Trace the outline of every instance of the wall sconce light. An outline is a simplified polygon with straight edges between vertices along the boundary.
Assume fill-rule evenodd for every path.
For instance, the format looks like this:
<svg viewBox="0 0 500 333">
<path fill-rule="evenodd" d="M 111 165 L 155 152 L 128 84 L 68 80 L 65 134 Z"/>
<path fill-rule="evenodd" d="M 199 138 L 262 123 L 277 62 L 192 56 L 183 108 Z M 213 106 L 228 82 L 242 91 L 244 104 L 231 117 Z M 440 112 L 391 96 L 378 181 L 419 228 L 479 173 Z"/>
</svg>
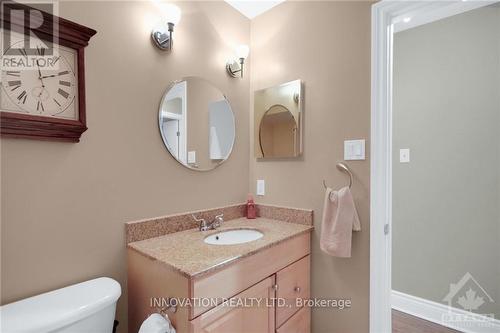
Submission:
<svg viewBox="0 0 500 333">
<path fill-rule="evenodd" d="M 171 51 L 173 44 L 173 36 L 174 26 L 177 25 L 180 20 L 181 16 L 181 12 L 179 8 L 172 4 L 165 4 L 156 2 L 162 13 L 162 17 L 166 20 L 167 26 L 163 25 L 163 24 L 157 27 L 152 31 L 151 36 L 155 44 L 159 49 L 167 51 Z"/>
<path fill-rule="evenodd" d="M 236 52 L 237 58 L 227 62 L 226 65 L 226 69 L 229 75 L 233 77 L 238 77 L 242 78 L 243 76 L 243 69 L 245 60 L 248 56 L 249 52 L 249 47 L 246 45 L 241 45 L 237 48 Z"/>
</svg>

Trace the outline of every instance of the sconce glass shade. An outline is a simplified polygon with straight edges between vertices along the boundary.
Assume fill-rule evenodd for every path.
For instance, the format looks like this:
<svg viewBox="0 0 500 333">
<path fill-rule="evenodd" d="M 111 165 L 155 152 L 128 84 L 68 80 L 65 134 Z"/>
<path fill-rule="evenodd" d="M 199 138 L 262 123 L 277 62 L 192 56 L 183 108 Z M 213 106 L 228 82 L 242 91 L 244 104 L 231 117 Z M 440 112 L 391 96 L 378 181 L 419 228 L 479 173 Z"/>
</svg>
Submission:
<svg viewBox="0 0 500 333">
<path fill-rule="evenodd" d="M 159 15 L 162 22 L 171 23 L 175 25 L 177 25 L 179 22 L 181 18 L 181 12 L 180 8 L 175 5 L 169 3 L 165 3 L 160 0 L 152 0 L 152 1 L 158 9 L 159 11 Z"/>
<path fill-rule="evenodd" d="M 236 51 L 237 57 L 240 59 L 245 59 L 248 57 L 249 53 L 249 46 L 247 45 L 239 45 Z"/>
<path fill-rule="evenodd" d="M 163 4 L 162 7 L 163 16 L 166 20 L 167 23 L 171 23 L 175 25 L 176 25 L 180 22 L 181 16 L 181 12 L 180 8 L 172 4 Z"/>
</svg>

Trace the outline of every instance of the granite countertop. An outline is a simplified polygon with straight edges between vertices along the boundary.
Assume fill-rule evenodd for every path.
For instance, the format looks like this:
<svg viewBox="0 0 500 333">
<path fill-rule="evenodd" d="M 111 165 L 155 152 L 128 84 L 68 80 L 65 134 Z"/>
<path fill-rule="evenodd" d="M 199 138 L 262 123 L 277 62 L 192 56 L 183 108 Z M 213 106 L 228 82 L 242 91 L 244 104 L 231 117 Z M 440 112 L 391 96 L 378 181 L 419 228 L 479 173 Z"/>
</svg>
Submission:
<svg viewBox="0 0 500 333">
<path fill-rule="evenodd" d="M 130 243 L 128 247 L 146 256 L 159 261 L 189 278 L 197 278 L 207 273 L 215 271 L 242 258 L 252 255 L 259 251 L 273 246 L 285 240 L 312 230 L 313 226 L 286 222 L 265 218 L 259 218 L 252 220 L 244 218 L 239 218 L 233 220 L 225 221 L 222 226 L 216 230 L 201 232 L 197 229 L 192 229 L 169 234 L 158 237 Z M 225 230 L 240 229 L 244 228 L 259 230 L 265 235 L 261 238 L 247 243 L 231 245 L 212 245 L 204 243 L 204 238 L 212 234 Z"/>
</svg>

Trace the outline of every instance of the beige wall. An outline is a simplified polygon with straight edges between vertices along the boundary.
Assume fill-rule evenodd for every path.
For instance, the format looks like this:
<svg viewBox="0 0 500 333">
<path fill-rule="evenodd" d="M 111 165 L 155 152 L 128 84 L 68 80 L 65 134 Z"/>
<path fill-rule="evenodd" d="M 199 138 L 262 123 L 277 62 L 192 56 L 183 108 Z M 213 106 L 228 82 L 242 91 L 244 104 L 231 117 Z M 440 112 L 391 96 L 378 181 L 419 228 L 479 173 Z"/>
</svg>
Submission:
<svg viewBox="0 0 500 333">
<path fill-rule="evenodd" d="M 254 152 L 250 152 L 250 189 L 254 192 L 256 179 L 266 179 L 266 196 L 257 198 L 259 202 L 314 209 L 315 214 L 312 256 L 312 296 L 322 298 L 351 298 L 353 305 L 351 309 L 314 309 L 312 318 L 313 332 L 318 333 L 368 332 L 369 288 L 369 160 L 349 162 L 355 176 L 353 191 L 362 224 L 362 231 L 353 236 L 353 257 L 349 259 L 334 258 L 321 253 L 318 243 L 324 191 L 322 183 L 323 178 L 333 187 L 343 187 L 348 181 L 345 175 L 335 169 L 335 163 L 343 158 L 343 140 L 355 138 L 369 138 L 370 100 L 370 2 L 326 2 L 285 2 L 253 20 L 251 28 L 252 43 L 251 48 L 251 90 L 253 91 L 301 78 L 304 83 L 305 109 L 304 154 L 302 158 L 292 161 L 255 161 Z"/>
<path fill-rule="evenodd" d="M 393 156 L 398 156 L 401 148 L 411 148 L 411 162 L 402 164 L 394 160 L 393 171 L 393 289 L 440 303 L 448 292 L 450 283 L 456 283 L 469 271 L 495 301 L 491 304 L 485 296 L 485 303 L 476 311 L 480 313 L 493 313 L 500 318 L 500 185 L 500 6 L 479 9 L 395 34 L 394 43 L 394 147 Z"/>
<path fill-rule="evenodd" d="M 150 41 L 151 24 L 157 17 L 157 12 L 150 2 L 61 2 L 61 16 L 96 29 L 98 33 L 91 41 L 86 53 L 87 107 L 88 130 L 78 144 L 8 139 L 1 139 L 2 236 L 1 241 L 1 302 L 5 303 L 97 276 L 110 276 L 118 280 L 126 291 L 124 221 L 217 206 L 245 201 L 248 187 L 249 121 L 248 115 L 249 79 L 232 79 L 225 72 L 225 61 L 235 45 L 249 42 L 249 21 L 223 2 L 179 2 L 183 17 L 176 30 L 174 51 L 170 54 L 155 49 Z M 226 93 L 232 104 L 236 119 L 237 135 L 233 152 L 228 161 L 211 173 L 198 173 L 181 167 L 166 151 L 159 134 L 157 113 L 162 94 L 171 81 L 190 75 L 206 77 Z M 122 330 L 126 324 L 126 293 L 119 301 L 118 317 Z"/>
</svg>

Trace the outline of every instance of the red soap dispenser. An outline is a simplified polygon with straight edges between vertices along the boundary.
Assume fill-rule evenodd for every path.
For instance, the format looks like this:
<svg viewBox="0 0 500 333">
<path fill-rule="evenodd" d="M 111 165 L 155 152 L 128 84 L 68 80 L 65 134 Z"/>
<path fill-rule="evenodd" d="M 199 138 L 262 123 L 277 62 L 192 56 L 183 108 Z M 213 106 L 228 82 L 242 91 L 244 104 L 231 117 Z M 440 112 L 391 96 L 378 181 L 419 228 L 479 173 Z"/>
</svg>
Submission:
<svg viewBox="0 0 500 333">
<path fill-rule="evenodd" d="M 248 194 L 247 205 L 247 219 L 255 219 L 256 217 L 256 209 L 254 201 L 252 194 Z"/>
</svg>

